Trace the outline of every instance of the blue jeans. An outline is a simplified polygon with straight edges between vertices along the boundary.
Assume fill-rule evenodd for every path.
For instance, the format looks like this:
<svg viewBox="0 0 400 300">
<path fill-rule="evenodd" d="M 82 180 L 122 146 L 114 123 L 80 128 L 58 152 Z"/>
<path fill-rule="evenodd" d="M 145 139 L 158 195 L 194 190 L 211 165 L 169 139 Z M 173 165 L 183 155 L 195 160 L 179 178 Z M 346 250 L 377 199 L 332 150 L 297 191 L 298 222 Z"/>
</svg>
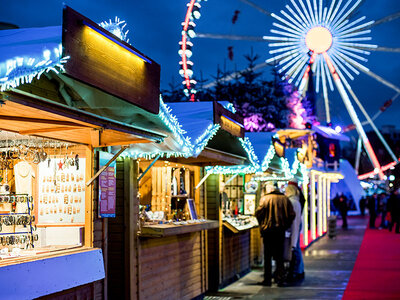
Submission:
<svg viewBox="0 0 400 300">
<path fill-rule="evenodd" d="M 298 274 L 300 274 L 304 273 L 304 263 L 303 261 L 302 254 L 300 246 L 300 235 L 299 233 L 299 238 L 296 246 L 294 249 L 293 253 L 295 261 L 294 263 L 294 267 L 293 272 L 295 277 Z M 302 226 L 302 222 L 300 225 L 299 231 L 301 232 Z"/>
</svg>

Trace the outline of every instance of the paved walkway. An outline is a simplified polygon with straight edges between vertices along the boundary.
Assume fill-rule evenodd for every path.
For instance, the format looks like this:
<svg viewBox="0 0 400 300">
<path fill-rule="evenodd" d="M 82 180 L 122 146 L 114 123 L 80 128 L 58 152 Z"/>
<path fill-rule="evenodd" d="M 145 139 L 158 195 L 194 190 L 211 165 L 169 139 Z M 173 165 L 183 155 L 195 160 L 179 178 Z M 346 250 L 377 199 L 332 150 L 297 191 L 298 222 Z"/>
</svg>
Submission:
<svg viewBox="0 0 400 300">
<path fill-rule="evenodd" d="M 349 218 L 349 230 L 341 230 L 341 220 L 338 220 L 337 239 L 329 239 L 326 235 L 310 246 L 304 253 L 305 273 L 305 279 L 300 286 L 288 287 L 280 288 L 273 284 L 272 287 L 265 287 L 255 284 L 263 279 L 263 269 L 254 270 L 239 280 L 216 293 L 207 295 L 205 300 L 252 299 L 256 300 L 261 299 L 341 299 L 350 277 L 365 231 L 367 219 L 356 218 Z"/>
</svg>

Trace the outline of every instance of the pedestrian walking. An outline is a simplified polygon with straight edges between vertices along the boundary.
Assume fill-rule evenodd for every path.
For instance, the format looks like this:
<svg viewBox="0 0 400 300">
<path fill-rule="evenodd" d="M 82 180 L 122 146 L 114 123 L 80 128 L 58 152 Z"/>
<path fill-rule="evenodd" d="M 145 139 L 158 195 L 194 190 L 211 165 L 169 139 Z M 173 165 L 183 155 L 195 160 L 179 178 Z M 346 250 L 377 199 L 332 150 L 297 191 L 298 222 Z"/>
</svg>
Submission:
<svg viewBox="0 0 400 300">
<path fill-rule="evenodd" d="M 335 206 L 339 212 L 341 216 L 342 220 L 342 227 L 343 229 L 347 229 L 348 227 L 347 220 L 348 204 L 348 200 L 346 196 L 342 193 L 340 196 L 335 199 L 336 203 L 335 202 Z"/>
<path fill-rule="evenodd" d="M 381 213 L 381 222 L 379 227 L 380 229 L 387 228 L 387 223 L 386 219 L 387 211 L 387 202 L 388 198 L 386 194 L 387 193 L 382 193 L 380 194 L 379 195 L 379 210 Z"/>
<path fill-rule="evenodd" d="M 286 188 L 285 194 L 289 199 L 294 209 L 296 215 L 291 227 L 291 237 L 292 259 L 290 263 L 289 272 L 287 278 L 288 282 L 298 282 L 304 279 L 304 264 L 301 251 L 300 244 L 300 233 L 302 225 L 302 214 L 301 191 L 298 187 L 296 182 L 291 181 Z"/>
<path fill-rule="evenodd" d="M 292 205 L 288 198 L 279 191 L 278 187 L 271 182 L 267 182 L 265 189 L 266 194 L 260 199 L 260 204 L 255 213 L 257 219 L 260 227 L 260 231 L 263 238 L 264 250 L 264 280 L 260 284 L 267 286 L 271 286 L 272 274 L 272 258 L 274 258 L 276 264 L 275 275 L 275 282 L 280 286 L 285 286 L 284 276 L 285 272 L 284 267 L 283 255 L 284 249 L 285 231 L 289 229 L 295 217 L 295 213 Z"/>
<path fill-rule="evenodd" d="M 362 197 L 359 202 L 359 205 L 361 216 L 365 216 L 366 201 L 367 201 L 365 197 Z"/>
<path fill-rule="evenodd" d="M 390 220 L 388 226 L 389 231 L 392 231 L 392 229 L 395 225 L 395 231 L 396 233 L 400 233 L 400 188 L 398 188 L 393 191 L 388 200 L 387 206 L 388 212 L 389 215 L 390 213 Z"/>
<path fill-rule="evenodd" d="M 370 197 L 369 197 L 367 205 L 368 207 L 370 217 L 369 224 L 369 228 L 373 229 L 377 227 L 375 227 L 375 222 L 378 212 L 379 205 L 379 201 L 377 193 L 375 193 Z"/>
</svg>

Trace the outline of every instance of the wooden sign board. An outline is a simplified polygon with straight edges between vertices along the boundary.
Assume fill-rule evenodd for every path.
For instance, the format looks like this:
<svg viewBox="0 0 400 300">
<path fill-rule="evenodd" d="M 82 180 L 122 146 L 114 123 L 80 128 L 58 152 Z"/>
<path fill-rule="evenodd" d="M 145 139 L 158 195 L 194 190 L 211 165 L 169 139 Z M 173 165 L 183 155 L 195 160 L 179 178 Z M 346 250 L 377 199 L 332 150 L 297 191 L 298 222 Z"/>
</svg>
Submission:
<svg viewBox="0 0 400 300">
<path fill-rule="evenodd" d="M 70 57 L 65 66 L 66 74 L 74 78 L 98 88 L 155 114 L 159 113 L 160 75 L 160 66 L 127 43 L 123 41 L 94 22 L 75 11 L 66 5 L 63 11 L 63 24 L 62 41 L 64 49 L 64 56 Z"/>
<path fill-rule="evenodd" d="M 214 123 L 216 124 L 220 124 L 222 129 L 230 133 L 235 136 L 239 137 L 244 138 L 245 130 L 243 124 L 243 118 L 240 116 L 233 113 L 225 108 L 219 103 L 215 101 L 214 101 L 213 105 L 214 113 Z"/>
</svg>

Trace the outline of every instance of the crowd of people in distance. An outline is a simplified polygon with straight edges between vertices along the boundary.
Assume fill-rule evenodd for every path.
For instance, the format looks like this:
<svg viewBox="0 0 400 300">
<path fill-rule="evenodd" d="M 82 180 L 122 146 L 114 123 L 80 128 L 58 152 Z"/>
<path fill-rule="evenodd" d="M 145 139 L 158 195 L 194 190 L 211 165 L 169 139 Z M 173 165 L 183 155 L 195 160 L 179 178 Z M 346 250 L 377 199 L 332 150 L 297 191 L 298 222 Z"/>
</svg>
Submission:
<svg viewBox="0 0 400 300">
<path fill-rule="evenodd" d="M 259 223 L 264 245 L 264 279 L 260 284 L 266 286 L 271 286 L 273 278 L 277 286 L 287 286 L 299 283 L 304 279 L 304 265 L 300 245 L 300 233 L 302 225 L 302 211 L 304 207 L 305 199 L 296 182 L 289 182 L 283 194 L 280 190 L 277 185 L 271 182 L 267 182 L 265 186 L 265 194 L 261 197 L 259 206 L 256 211 L 255 215 Z M 276 266 L 274 276 L 272 273 L 272 259 L 274 259 Z M 289 262 L 289 267 L 285 269 L 285 261 Z"/>
<path fill-rule="evenodd" d="M 369 212 L 369 228 L 373 229 L 377 228 L 384 229 L 388 228 L 390 232 L 394 227 L 396 233 L 400 233 L 400 188 L 396 188 L 398 189 L 393 190 L 390 194 L 384 193 L 379 194 L 375 193 L 365 198 L 362 198 L 359 203 L 360 207 L 361 215 L 365 216 L 365 208 L 367 208 Z M 378 228 L 376 225 L 376 221 L 379 216 L 381 216 L 380 222 Z"/>
</svg>

